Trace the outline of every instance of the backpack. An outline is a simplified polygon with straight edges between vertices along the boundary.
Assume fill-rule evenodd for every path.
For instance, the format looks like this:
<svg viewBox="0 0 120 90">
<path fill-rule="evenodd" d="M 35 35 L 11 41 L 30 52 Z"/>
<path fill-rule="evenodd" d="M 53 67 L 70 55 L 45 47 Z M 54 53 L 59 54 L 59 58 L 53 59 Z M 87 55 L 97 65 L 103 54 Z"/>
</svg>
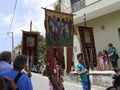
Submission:
<svg viewBox="0 0 120 90">
<path fill-rule="evenodd" d="M 17 82 L 20 78 L 22 74 L 22 73 L 19 72 L 15 78 L 14 81 L 16 85 L 17 83 Z M 12 90 L 9 86 L 8 89 L 8 90 Z M 18 90 L 19 90 L 19 88 L 15 89 Z"/>
</svg>

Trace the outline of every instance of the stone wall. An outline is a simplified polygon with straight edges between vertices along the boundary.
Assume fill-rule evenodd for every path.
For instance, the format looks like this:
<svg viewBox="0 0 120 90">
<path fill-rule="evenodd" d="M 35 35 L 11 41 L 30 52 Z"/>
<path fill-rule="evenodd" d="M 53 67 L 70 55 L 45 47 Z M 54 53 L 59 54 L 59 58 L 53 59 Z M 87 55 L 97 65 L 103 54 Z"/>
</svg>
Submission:
<svg viewBox="0 0 120 90">
<path fill-rule="evenodd" d="M 107 87 L 112 86 L 112 77 L 114 73 L 113 71 L 91 71 L 89 74 L 91 82 L 91 84 L 95 85 L 104 86 L 102 87 Z"/>
<path fill-rule="evenodd" d="M 114 73 L 113 71 L 90 71 L 89 73 L 91 84 L 92 85 L 104 87 L 107 87 L 112 86 L 112 77 Z M 78 76 L 76 71 L 72 72 L 64 76 L 64 79 L 67 81 L 74 82 L 75 83 L 79 83 L 77 84 L 81 83 L 79 81 L 79 76 Z"/>
</svg>

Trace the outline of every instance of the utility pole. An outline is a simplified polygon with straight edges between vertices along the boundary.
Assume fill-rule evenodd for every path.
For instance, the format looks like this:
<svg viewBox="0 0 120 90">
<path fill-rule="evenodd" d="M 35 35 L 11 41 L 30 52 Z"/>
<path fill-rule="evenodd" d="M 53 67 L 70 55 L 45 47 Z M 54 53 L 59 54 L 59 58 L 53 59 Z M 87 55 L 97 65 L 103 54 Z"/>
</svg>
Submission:
<svg viewBox="0 0 120 90">
<path fill-rule="evenodd" d="M 14 39 L 13 32 L 11 32 L 12 34 L 12 50 L 14 50 Z"/>
<path fill-rule="evenodd" d="M 8 32 L 7 34 L 9 35 L 9 33 L 11 33 L 12 37 L 11 43 L 12 45 L 12 51 L 14 48 L 14 39 L 13 32 Z"/>
<path fill-rule="evenodd" d="M 11 32 L 12 36 L 12 53 L 13 51 L 12 57 L 14 60 L 14 54 L 15 56 L 14 52 L 15 54 L 14 49 L 14 39 L 13 32 Z"/>
<path fill-rule="evenodd" d="M 12 47 L 12 51 L 11 49 L 12 53 L 12 59 L 14 59 L 14 37 L 13 32 L 9 32 L 6 34 L 10 35 L 8 34 L 11 33 L 12 37 L 11 43 Z"/>
</svg>

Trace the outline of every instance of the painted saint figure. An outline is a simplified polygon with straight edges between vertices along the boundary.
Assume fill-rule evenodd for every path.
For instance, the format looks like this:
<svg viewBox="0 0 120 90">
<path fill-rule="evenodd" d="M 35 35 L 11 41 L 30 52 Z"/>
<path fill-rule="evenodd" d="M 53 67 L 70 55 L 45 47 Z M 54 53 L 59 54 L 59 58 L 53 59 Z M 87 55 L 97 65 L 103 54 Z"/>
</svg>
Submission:
<svg viewBox="0 0 120 90">
<path fill-rule="evenodd" d="M 65 26 L 65 37 L 66 41 L 68 41 L 70 37 L 70 33 L 68 23 L 68 19 L 66 17 Z"/>
<path fill-rule="evenodd" d="M 54 29 L 53 23 L 51 17 L 52 16 L 48 16 L 48 24 L 49 36 L 50 41 L 52 42 L 52 37 L 53 27 Z"/>
<path fill-rule="evenodd" d="M 56 17 L 54 16 L 52 16 L 52 22 L 54 27 L 53 30 L 52 34 L 53 42 L 58 42 L 58 38 L 57 34 L 58 32 L 56 27 L 57 25 Z"/>
</svg>

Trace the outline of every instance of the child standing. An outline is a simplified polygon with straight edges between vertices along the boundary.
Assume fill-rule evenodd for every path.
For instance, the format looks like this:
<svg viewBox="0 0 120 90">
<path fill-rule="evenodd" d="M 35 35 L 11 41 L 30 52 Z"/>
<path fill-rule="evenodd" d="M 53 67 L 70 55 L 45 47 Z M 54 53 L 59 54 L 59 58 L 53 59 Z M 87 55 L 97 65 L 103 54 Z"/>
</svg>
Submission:
<svg viewBox="0 0 120 90">
<path fill-rule="evenodd" d="M 103 50 L 103 55 L 104 63 L 106 67 L 106 70 L 109 70 L 109 66 L 108 62 L 109 64 L 109 59 L 107 50 Z"/>
<path fill-rule="evenodd" d="M 98 54 L 98 58 L 100 66 L 100 70 L 102 70 L 103 72 L 104 68 L 104 64 L 103 53 L 100 51 Z"/>
<path fill-rule="evenodd" d="M 79 79 L 81 83 L 83 90 L 91 90 L 91 86 L 88 73 L 89 73 L 89 69 L 88 71 L 85 66 L 83 60 L 84 62 L 83 58 L 83 54 L 81 53 L 80 52 L 77 56 L 78 63 L 75 65 L 77 72 L 78 76 L 79 74 Z"/>
</svg>

